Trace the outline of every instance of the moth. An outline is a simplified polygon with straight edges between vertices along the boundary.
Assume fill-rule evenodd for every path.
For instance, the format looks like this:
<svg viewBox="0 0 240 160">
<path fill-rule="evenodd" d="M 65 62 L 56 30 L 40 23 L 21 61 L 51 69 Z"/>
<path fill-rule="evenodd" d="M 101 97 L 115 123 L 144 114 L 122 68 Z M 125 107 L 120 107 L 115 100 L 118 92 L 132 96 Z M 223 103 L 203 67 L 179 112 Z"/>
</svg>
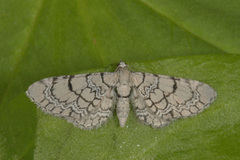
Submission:
<svg viewBox="0 0 240 160">
<path fill-rule="evenodd" d="M 69 122 L 82 129 L 88 130 L 100 127 L 103 124 L 113 115 L 113 111 L 116 104 L 116 113 L 118 117 L 120 126 L 124 127 L 127 120 L 130 109 L 129 103 L 131 102 L 137 118 L 142 122 L 155 128 L 160 128 L 179 118 L 184 118 L 195 115 L 201 112 L 211 104 L 215 99 L 217 95 L 216 91 L 208 85 L 198 81 L 148 73 L 135 72 L 131 72 L 128 68 L 126 63 L 120 62 L 115 72 L 90 73 L 86 74 L 71 75 L 46 78 L 36 82 L 31 85 L 26 92 L 27 96 L 44 112 L 51 115 L 64 118 Z"/>
</svg>

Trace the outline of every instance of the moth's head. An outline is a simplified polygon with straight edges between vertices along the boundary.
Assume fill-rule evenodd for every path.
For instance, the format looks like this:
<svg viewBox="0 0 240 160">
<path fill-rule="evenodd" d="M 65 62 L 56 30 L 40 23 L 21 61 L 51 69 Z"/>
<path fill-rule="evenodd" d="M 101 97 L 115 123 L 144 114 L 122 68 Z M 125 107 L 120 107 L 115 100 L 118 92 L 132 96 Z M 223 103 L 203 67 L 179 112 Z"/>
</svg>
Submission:
<svg viewBox="0 0 240 160">
<path fill-rule="evenodd" d="M 118 65 L 118 68 L 122 68 L 127 67 L 127 64 L 125 62 L 121 61 L 120 62 Z"/>
<path fill-rule="evenodd" d="M 119 63 L 117 68 L 116 71 L 120 69 L 128 67 L 127 66 L 127 64 L 125 62 L 121 61 L 119 62 L 121 63 Z"/>
</svg>

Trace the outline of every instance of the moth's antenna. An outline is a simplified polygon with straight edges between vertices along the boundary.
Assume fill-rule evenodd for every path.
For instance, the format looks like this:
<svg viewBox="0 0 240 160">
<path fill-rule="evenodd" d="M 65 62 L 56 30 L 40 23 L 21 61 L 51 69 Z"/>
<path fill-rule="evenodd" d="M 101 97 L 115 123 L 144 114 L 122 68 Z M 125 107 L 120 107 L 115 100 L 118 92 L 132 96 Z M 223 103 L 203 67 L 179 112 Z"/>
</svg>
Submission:
<svg viewBox="0 0 240 160">
<path fill-rule="evenodd" d="M 119 65 L 119 63 L 112 63 L 110 64 L 106 67 L 105 66 L 105 70 L 103 71 L 108 72 L 110 72 L 115 71 L 111 68 L 117 68 L 115 67 Z"/>
</svg>

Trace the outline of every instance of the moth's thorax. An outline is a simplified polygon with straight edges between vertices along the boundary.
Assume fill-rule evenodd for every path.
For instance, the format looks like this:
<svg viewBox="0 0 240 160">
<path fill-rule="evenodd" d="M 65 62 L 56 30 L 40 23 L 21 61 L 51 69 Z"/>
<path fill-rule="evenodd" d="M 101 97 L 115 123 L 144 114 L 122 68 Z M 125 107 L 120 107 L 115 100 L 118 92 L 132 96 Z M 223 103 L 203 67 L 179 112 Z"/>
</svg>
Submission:
<svg viewBox="0 0 240 160">
<path fill-rule="evenodd" d="M 119 82 L 122 84 L 129 84 L 130 78 L 130 76 L 131 72 L 127 69 L 129 68 L 125 67 L 123 69 L 122 67 L 119 71 Z"/>
<path fill-rule="evenodd" d="M 117 86 L 118 95 L 121 97 L 125 97 L 129 95 L 130 93 L 131 88 L 130 87 L 130 76 L 131 72 L 126 68 L 128 67 L 123 67 L 125 68 L 122 68 L 118 70 L 119 76 L 119 82 Z"/>
</svg>

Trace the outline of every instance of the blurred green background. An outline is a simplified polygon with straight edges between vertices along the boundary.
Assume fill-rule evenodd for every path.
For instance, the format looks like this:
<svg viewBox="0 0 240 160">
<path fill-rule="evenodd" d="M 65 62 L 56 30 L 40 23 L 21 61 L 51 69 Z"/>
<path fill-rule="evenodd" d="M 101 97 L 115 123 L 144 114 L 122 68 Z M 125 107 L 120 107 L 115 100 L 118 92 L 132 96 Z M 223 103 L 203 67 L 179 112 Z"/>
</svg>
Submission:
<svg viewBox="0 0 240 160">
<path fill-rule="evenodd" d="M 236 0 L 135 0 L 70 0 L 26 0 L 22 1 L 12 0 L 0 0 L 0 159 L 69 159 L 172 159 L 240 159 L 240 97 L 240 1 Z M 97 130 L 85 131 L 75 127 L 64 120 L 43 113 L 26 97 L 25 92 L 30 84 L 45 77 L 104 71 L 113 71 L 120 60 L 127 62 L 132 70 L 199 80 L 212 86 L 218 93 L 217 99 L 208 109 L 197 116 L 175 122 L 166 127 L 156 130 L 137 122 L 132 109 L 125 127 L 120 129 L 116 115 L 105 125 Z"/>
</svg>

